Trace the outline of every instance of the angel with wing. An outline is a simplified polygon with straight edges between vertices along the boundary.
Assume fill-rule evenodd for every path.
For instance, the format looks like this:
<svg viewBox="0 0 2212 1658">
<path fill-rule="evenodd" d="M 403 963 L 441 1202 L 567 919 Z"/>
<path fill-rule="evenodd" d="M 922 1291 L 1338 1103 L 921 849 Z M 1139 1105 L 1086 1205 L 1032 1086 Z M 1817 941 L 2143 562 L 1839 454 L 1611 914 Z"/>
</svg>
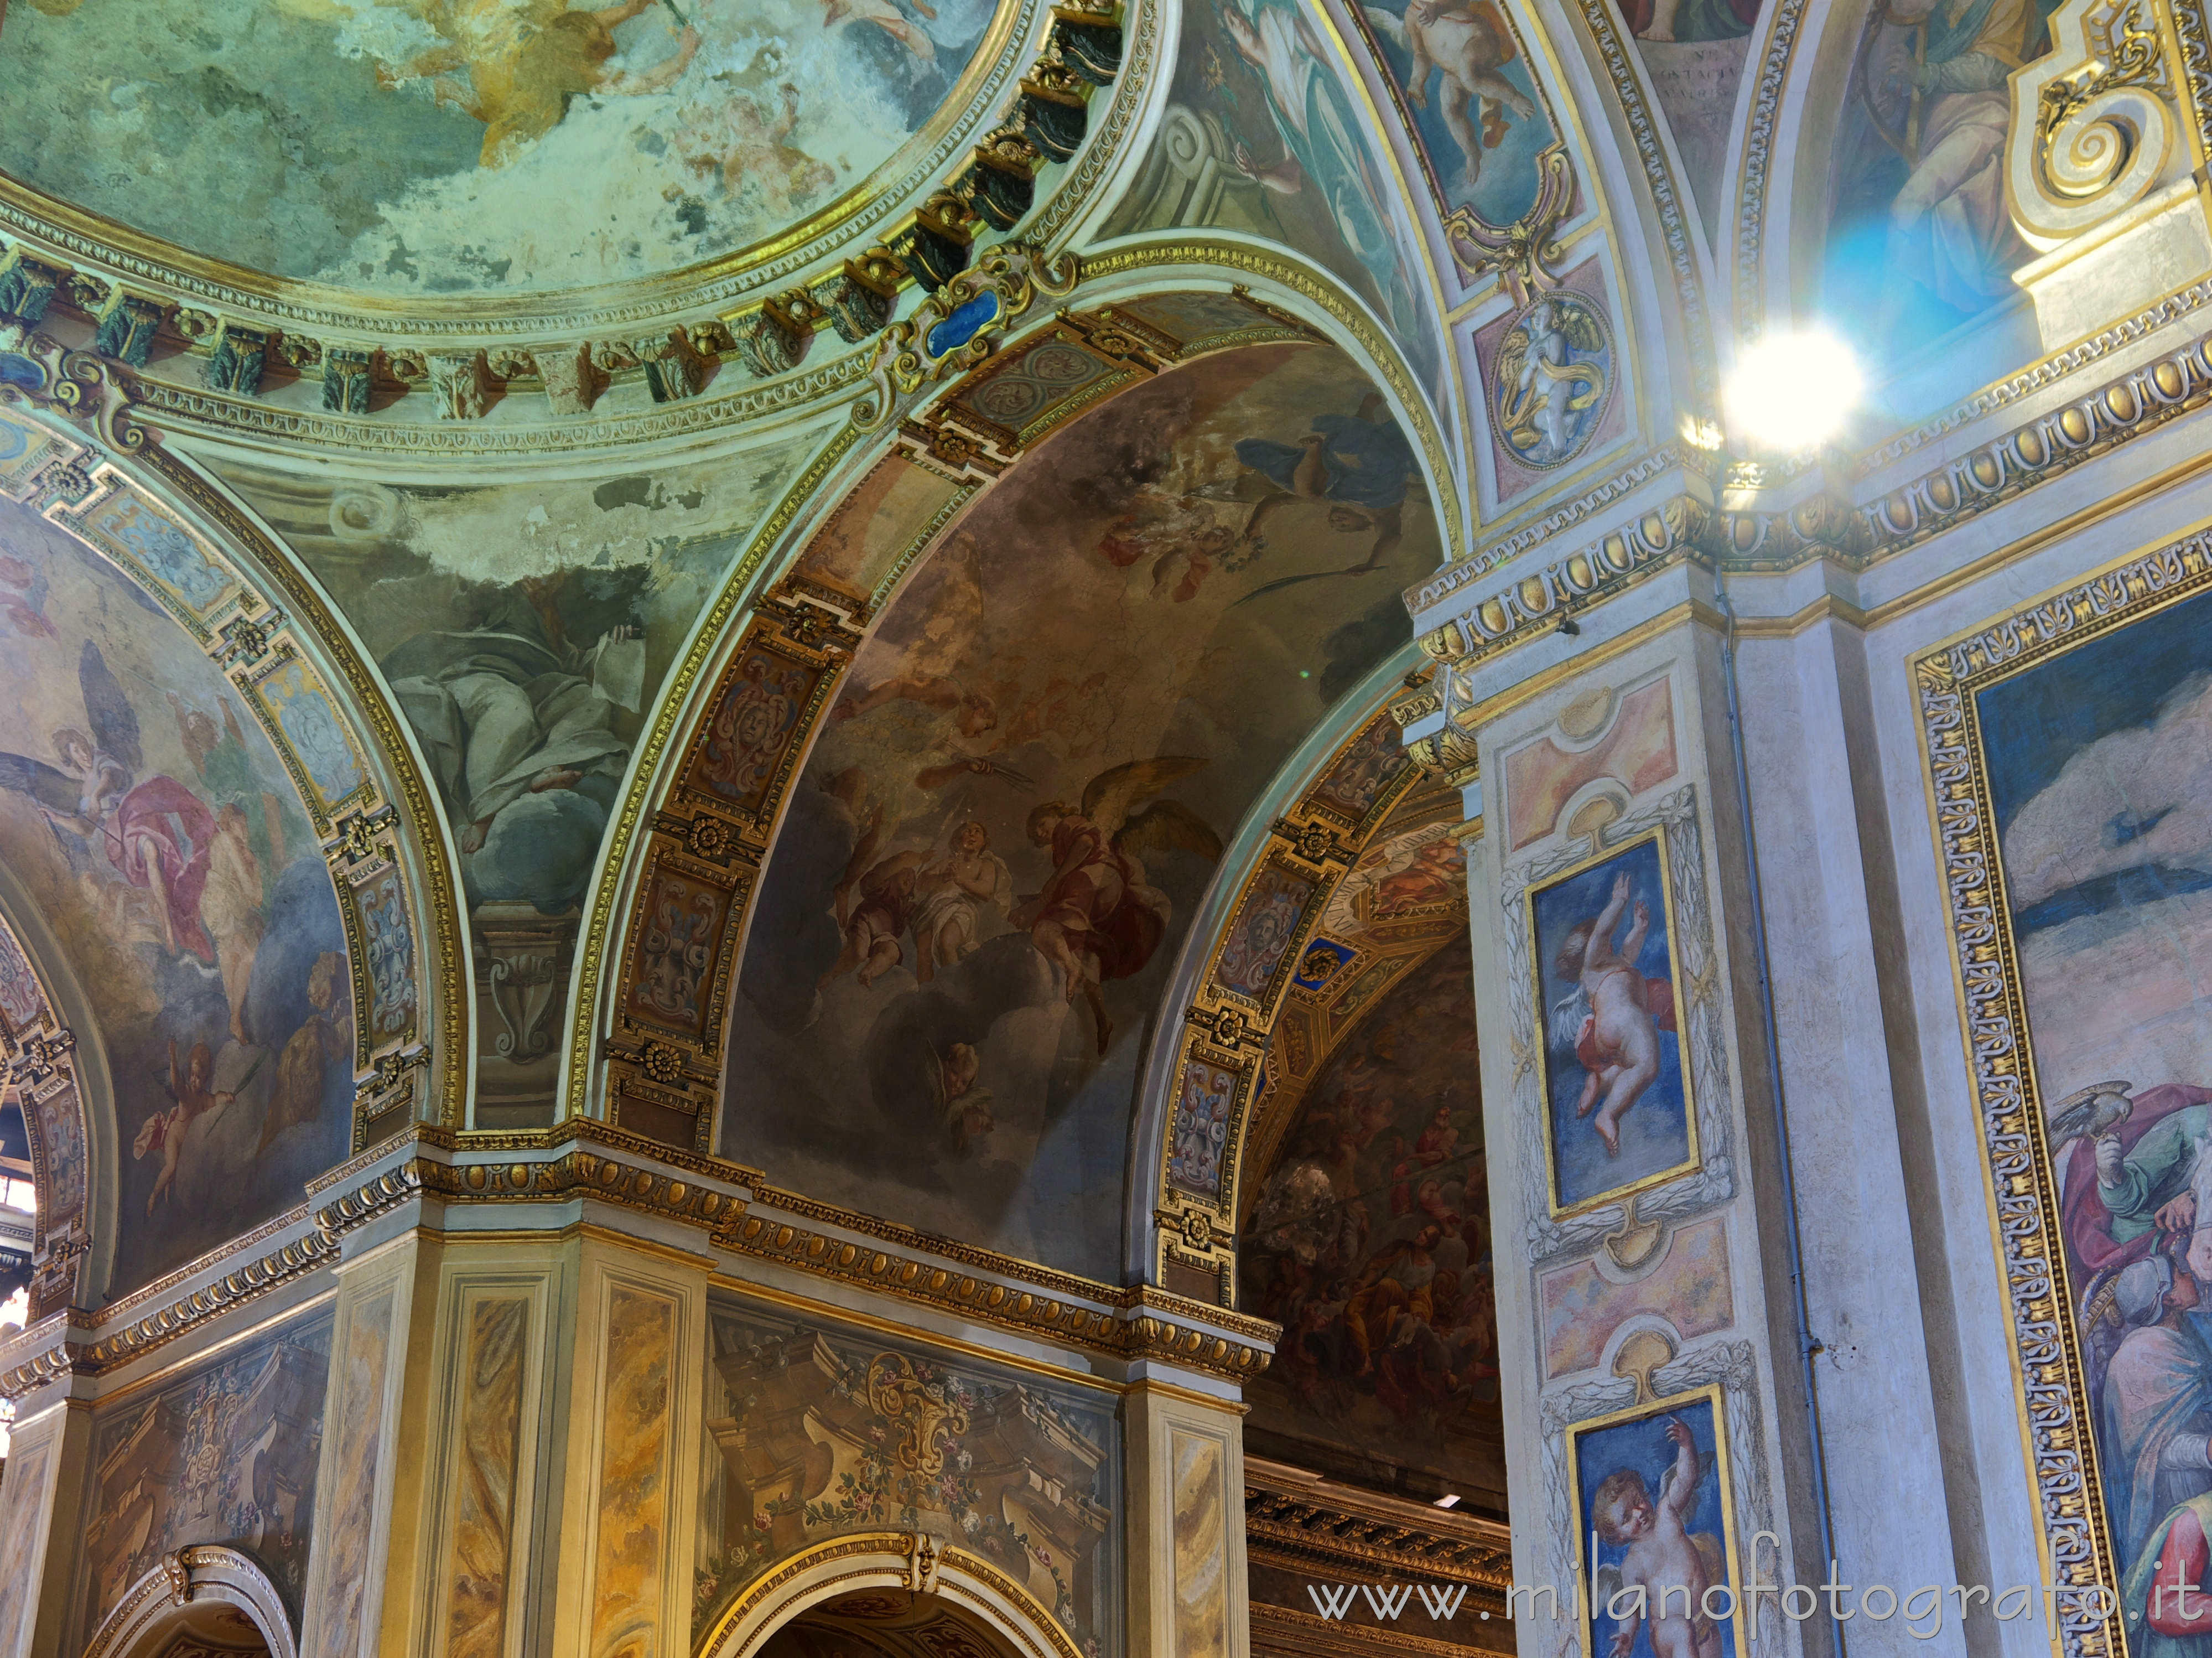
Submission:
<svg viewBox="0 0 2212 1658">
<path fill-rule="evenodd" d="M 61 727 L 51 737 L 58 767 L 23 755 L 0 752 L 0 786 L 28 795 L 52 825 L 82 844 L 99 836 L 110 866 L 132 885 L 152 891 L 162 918 L 164 941 L 171 951 L 186 950 L 210 966 L 216 960 L 216 948 L 200 918 L 200 900 L 216 838 L 216 822 L 207 807 L 186 786 L 164 775 L 132 782 L 143 761 L 137 716 L 96 643 L 88 641 L 79 656 L 79 686 L 86 716 L 86 727 Z"/>
<path fill-rule="evenodd" d="M 1607 343 L 1598 320 L 1577 303 L 1556 296 L 1540 301 L 1504 338 L 1492 377 L 1501 431 L 1516 455 L 1539 466 L 1552 465 L 1567 458 L 1579 444 L 1593 411 L 1602 404 L 1608 387 L 1604 362 L 1588 360 L 1606 354 Z"/>
<path fill-rule="evenodd" d="M 1028 930 L 1038 951 L 1064 971 L 1068 1003 L 1080 991 L 1095 1015 L 1098 1053 L 1105 1054 L 1114 1029 L 1104 1003 L 1103 980 L 1132 977 L 1143 969 L 1163 941 L 1172 911 L 1168 896 L 1147 883 L 1142 855 L 1177 848 L 1216 861 L 1224 849 L 1217 833 L 1189 808 L 1173 801 L 1157 801 L 1133 816 L 1133 808 L 1208 763 L 1201 759 L 1166 756 L 1117 765 L 1091 778 L 1078 807 L 1051 800 L 1031 809 L 1025 826 L 1031 844 L 1048 851 L 1054 867 L 1042 890 L 1018 906 L 1008 917 L 1013 926 Z"/>
</svg>

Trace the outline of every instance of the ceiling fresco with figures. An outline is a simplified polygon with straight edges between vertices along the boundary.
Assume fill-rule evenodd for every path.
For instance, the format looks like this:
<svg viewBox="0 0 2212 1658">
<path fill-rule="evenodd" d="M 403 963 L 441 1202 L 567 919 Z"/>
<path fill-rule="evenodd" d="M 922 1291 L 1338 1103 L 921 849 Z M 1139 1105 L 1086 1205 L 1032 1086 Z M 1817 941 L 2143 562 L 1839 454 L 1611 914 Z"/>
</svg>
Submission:
<svg viewBox="0 0 2212 1658">
<path fill-rule="evenodd" d="M 459 488 L 397 485 L 328 472 L 308 477 L 227 463 L 222 474 L 319 579 L 375 664 L 428 768 L 429 780 L 453 833 L 472 945 L 486 983 L 479 1009 L 478 1120 L 485 1125 L 522 1126 L 549 1120 L 554 1106 L 565 982 L 593 870 L 635 743 L 650 722 L 672 663 L 799 452 L 801 438 L 706 466 L 672 466 L 589 481 Z M 525 998 L 514 985 L 533 970 L 562 989 Z"/>
<path fill-rule="evenodd" d="M 1478 657 L 1576 628 L 1569 616 L 1727 533 L 1798 558 L 1820 518 L 1714 504 L 1730 340 L 1796 313 L 1861 343 L 1883 446 L 1832 473 L 1844 562 L 1896 550 L 1976 496 L 1842 497 L 1940 439 L 2040 348 L 2003 169 L 2024 134 L 2007 76 L 2057 70 L 2045 0 L 1837 7 L 1815 27 L 1775 0 L 1196 0 L 1170 11 L 1132 0 L 0 0 L 0 748 L 5 875 L 97 1016 L 115 1095 L 80 1183 L 112 1207 L 113 1295 L 300 1204 L 306 1185 L 416 1115 L 459 1131 L 563 1132 L 565 1116 L 744 1167 L 816 1202 L 1116 1284 L 1130 1271 L 1291 1329 L 1255 1430 L 1326 1461 L 1340 1422 L 1385 1448 L 1351 1477 L 1482 1490 L 1496 1473 L 1462 825 Z M 149 486 L 100 552 L 64 522 L 128 466 Z M 2173 394 L 2088 405 L 2098 442 L 2198 400 L 2206 357 Z M 1836 70 L 1811 114 L 1758 102 L 1810 69 Z M 2011 499 L 2075 445 L 1992 460 Z M 1461 724 L 1407 743 L 1412 704 Z"/>
<path fill-rule="evenodd" d="M 20 0 L 0 25 L 1 167 L 46 192 L 191 251 L 254 271 L 392 297 L 509 294 L 583 287 L 661 275 L 777 237 L 855 191 L 933 121 L 993 31 L 993 0 L 626 0 L 596 7 L 553 0 Z"/>
<path fill-rule="evenodd" d="M 343 1159 L 351 1147 L 356 1010 L 339 904 L 299 792 L 245 698 L 151 595 L 81 541 L 15 503 L 0 499 L 0 721 L 11 735 L 0 754 L 0 858 L 74 968 L 105 1041 L 118 1138 L 112 1289 L 129 1289 L 298 1201 L 305 1181 Z M 134 531 L 149 546 L 164 544 L 188 587 L 221 579 L 173 527 L 143 513 Z"/>
<path fill-rule="evenodd" d="M 1376 993 L 1340 995 L 1335 1045 L 1277 1127 L 1279 1148 L 1254 1194 L 1239 1240 L 1239 1307 L 1285 1326 L 1275 1363 L 1249 1388 L 1248 1443 L 1257 1452 L 1425 1499 L 1456 1493 L 1477 1509 L 1504 1509 L 1503 1428 L 1498 1408 L 1498 1340 L 1470 954 L 1463 930 Z M 1361 896 L 1389 910 L 1405 899 L 1465 901 L 1459 849 L 1446 838 L 1452 872 L 1432 881 L 1419 854 L 1386 853 Z"/>
<path fill-rule="evenodd" d="M 1144 382 L 1054 435 L 941 539 L 861 647 L 799 783 L 761 887 L 730 1021 L 732 1084 L 748 1106 L 726 1114 L 722 1150 L 813 1194 L 1073 1271 L 1107 1273 L 1120 1247 L 1122 1192 L 1096 1173 L 1123 1158 L 1139 1064 L 1180 940 L 1246 809 L 1319 718 L 1409 636 L 1398 586 L 1437 558 L 1436 529 L 1407 439 L 1364 380 L 1333 348 L 1291 344 L 1247 348 Z"/>
</svg>

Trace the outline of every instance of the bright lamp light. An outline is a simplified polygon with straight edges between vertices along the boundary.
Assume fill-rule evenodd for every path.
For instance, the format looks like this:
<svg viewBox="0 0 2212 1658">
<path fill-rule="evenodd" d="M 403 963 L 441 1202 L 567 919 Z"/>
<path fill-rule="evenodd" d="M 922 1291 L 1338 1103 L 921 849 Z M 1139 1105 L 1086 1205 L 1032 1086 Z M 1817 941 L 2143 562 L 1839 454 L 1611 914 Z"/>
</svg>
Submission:
<svg viewBox="0 0 2212 1658">
<path fill-rule="evenodd" d="M 1764 451 L 1794 454 L 1812 450 L 1837 435 L 1863 391 L 1863 375 L 1850 349 L 1831 335 L 1820 332 L 1772 333 L 1742 351 L 1724 393 L 1731 423 L 1740 435 Z"/>
</svg>

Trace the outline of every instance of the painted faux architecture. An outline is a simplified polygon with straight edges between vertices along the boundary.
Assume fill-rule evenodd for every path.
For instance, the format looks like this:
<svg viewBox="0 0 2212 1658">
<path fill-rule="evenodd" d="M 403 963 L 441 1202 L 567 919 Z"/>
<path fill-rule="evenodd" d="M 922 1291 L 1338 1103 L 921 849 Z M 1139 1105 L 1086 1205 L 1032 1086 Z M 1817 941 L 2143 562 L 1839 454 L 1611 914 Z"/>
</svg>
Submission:
<svg viewBox="0 0 2212 1658">
<path fill-rule="evenodd" d="M 2193 1658 L 2212 1654 L 2212 11 L 2189 0 L 0 0 L 0 1144 L 36 1202 L 1 1227 L 22 1320 L 0 1326 L 0 1658 L 1335 1658 L 1353 1654 Z M 1734 396 L 1765 345 L 1839 339 L 1863 379 L 1784 386 L 1830 430 L 1786 440 Z"/>
</svg>

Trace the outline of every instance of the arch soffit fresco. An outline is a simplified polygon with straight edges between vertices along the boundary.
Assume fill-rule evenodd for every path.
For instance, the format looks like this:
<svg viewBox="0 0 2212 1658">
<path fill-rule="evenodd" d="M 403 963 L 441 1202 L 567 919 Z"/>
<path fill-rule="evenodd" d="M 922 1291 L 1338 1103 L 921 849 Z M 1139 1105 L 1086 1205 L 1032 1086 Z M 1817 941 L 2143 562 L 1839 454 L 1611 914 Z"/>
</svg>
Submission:
<svg viewBox="0 0 2212 1658">
<path fill-rule="evenodd" d="M 136 427 L 117 376 L 99 361 L 38 341 L 9 361 L 37 369 L 38 384 L 20 369 L 0 390 L 0 417 L 26 441 L 0 482 L 0 491 L 78 542 L 148 596 L 223 675 L 278 757 L 307 814 L 338 905 L 356 1021 L 351 1070 L 357 1081 L 349 1143 L 356 1153 L 421 1117 L 456 1116 L 466 1089 L 467 1009 L 453 973 L 434 966 L 457 930 L 450 858 L 410 742 L 369 669 L 310 579 L 221 487 Z M 217 594 L 200 606 L 139 555 L 177 530 Z M 309 757 L 291 737 L 283 713 L 302 697 L 318 702 L 337 720 L 345 754 Z M 112 1188 L 112 1149 L 92 1169 L 94 1192 Z"/>
<path fill-rule="evenodd" d="M 1143 1254 L 1130 1265 L 1175 1292 L 1232 1306 L 1239 1221 L 1310 1084 L 1394 985 L 1466 928 L 1460 795 L 1403 749 L 1401 724 L 1432 674 L 1411 649 L 1376 673 L 1336 720 L 1317 759 L 1284 770 L 1285 786 L 1256 806 L 1189 940 L 1168 997 L 1175 1036 L 1157 1041 L 1139 1106 L 1128 1234 Z M 1382 893 L 1381 881 L 1405 875 L 1404 890 Z"/>
<path fill-rule="evenodd" d="M 1166 369 L 1213 352 L 1275 340 L 1306 339 L 1334 345 L 1384 394 L 1395 416 L 1417 435 L 1416 453 L 1448 536 L 1458 503 L 1442 466 L 1443 442 L 1406 367 L 1381 332 L 1334 281 L 1268 249 L 1187 239 L 1059 266 L 1056 320 L 1000 347 L 988 334 L 904 392 L 886 373 L 875 396 L 809 460 L 738 561 L 667 678 L 659 716 L 640 742 L 609 832 L 578 958 L 566 1076 L 567 1106 L 702 1153 L 714 1143 L 723 1056 L 719 1027 L 756 878 L 771 850 L 783 804 L 842 674 L 865 632 L 946 533 L 1025 453 L 1071 420 Z M 743 666 L 761 650 L 797 665 L 807 688 L 773 773 L 757 794 L 739 802 L 701 790 L 692 783 L 714 716 L 740 689 Z M 661 869 L 677 884 L 704 883 L 712 942 L 693 977 L 697 1009 L 679 1019 L 638 1015 L 653 967 L 644 939 Z M 895 548 L 874 550 L 865 582 L 809 580 L 810 548 L 844 539 L 840 515 L 878 487 L 894 462 L 938 479 Z M 975 413 L 968 399 L 1039 344 L 1072 344 L 1100 365 L 1097 380 L 1041 407 L 1017 431 Z M 1146 297 L 1194 292 L 1230 310 L 1234 322 L 1182 339 L 1139 316 Z M 995 276 L 980 268 L 960 279 L 953 293 L 996 285 L 1009 322 L 1037 300 L 1030 265 Z"/>
</svg>

